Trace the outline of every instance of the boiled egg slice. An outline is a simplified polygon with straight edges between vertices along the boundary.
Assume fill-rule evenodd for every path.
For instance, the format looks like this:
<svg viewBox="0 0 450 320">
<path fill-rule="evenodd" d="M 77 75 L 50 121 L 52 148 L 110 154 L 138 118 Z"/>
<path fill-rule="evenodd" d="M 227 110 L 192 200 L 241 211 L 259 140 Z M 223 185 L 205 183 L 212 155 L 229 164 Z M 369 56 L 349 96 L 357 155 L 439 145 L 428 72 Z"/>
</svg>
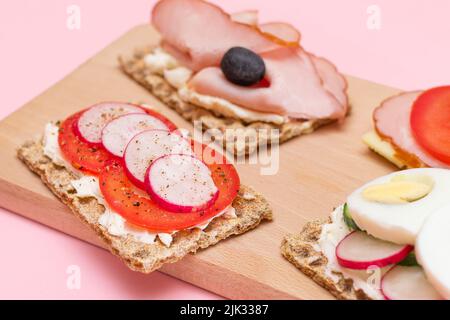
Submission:
<svg viewBox="0 0 450 320">
<path fill-rule="evenodd" d="M 450 242 L 450 204 L 438 210 L 427 218 L 417 237 L 416 246 L 416 254 L 418 261 L 424 269 L 428 280 L 437 291 L 446 299 L 450 299 L 450 252 L 449 248 Z"/>
<path fill-rule="evenodd" d="M 431 168 L 422 168 L 396 172 L 376 179 L 358 189 L 350 195 L 347 202 L 350 214 L 358 227 L 377 238 L 399 244 L 407 244 L 414 245 L 417 236 L 426 218 L 439 208 L 450 202 L 449 192 L 450 188 L 450 170 Z"/>
</svg>

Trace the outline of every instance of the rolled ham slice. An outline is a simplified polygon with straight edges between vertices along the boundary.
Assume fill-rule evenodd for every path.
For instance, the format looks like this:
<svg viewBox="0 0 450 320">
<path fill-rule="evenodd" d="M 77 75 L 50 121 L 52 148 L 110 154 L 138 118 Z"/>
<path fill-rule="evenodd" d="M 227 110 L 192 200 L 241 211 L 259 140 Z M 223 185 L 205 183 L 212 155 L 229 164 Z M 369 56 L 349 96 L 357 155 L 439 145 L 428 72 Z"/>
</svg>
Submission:
<svg viewBox="0 0 450 320">
<path fill-rule="evenodd" d="M 266 64 L 266 75 L 270 83 L 270 87 L 254 88 L 240 87 L 227 81 L 219 67 L 205 68 L 196 74 L 189 83 L 190 88 L 201 94 L 220 97 L 240 106 L 256 111 L 279 114 L 298 119 L 342 119 L 347 112 L 346 99 L 341 96 L 346 94 L 340 92 L 345 86 L 345 79 L 342 83 L 335 74 L 327 75 L 330 71 L 334 73 L 333 67 L 327 64 L 325 60 L 318 60 L 320 65 L 317 70 L 309 54 L 300 49 L 283 48 L 261 54 Z M 326 85 L 319 75 L 319 70 L 324 77 Z"/>
<path fill-rule="evenodd" d="M 316 56 L 310 53 L 308 53 L 310 56 L 322 81 L 324 89 L 332 93 L 339 102 L 345 110 L 346 114 L 348 110 L 348 98 L 346 92 L 348 85 L 346 79 L 340 74 L 335 65 L 328 60 L 324 58 Z"/>
<path fill-rule="evenodd" d="M 437 160 L 427 153 L 415 140 L 412 134 L 410 126 L 410 115 L 413 104 L 422 91 L 415 91 L 400 94 L 386 100 L 375 110 L 373 115 L 375 127 L 378 134 L 383 138 L 387 139 L 403 152 L 407 154 L 407 158 L 412 159 L 416 158 L 428 167 L 443 168 L 450 168 L 449 166 Z"/>
<path fill-rule="evenodd" d="M 214 5 L 201 0 L 161 0 L 154 8 L 152 14 L 152 23 L 163 36 L 163 48 L 178 59 L 185 66 L 195 71 L 212 66 L 219 66 L 224 53 L 232 47 L 239 46 L 245 47 L 253 51 L 260 53 L 276 49 L 279 45 L 268 38 L 256 27 L 233 21 L 230 16 L 218 7 Z"/>
</svg>

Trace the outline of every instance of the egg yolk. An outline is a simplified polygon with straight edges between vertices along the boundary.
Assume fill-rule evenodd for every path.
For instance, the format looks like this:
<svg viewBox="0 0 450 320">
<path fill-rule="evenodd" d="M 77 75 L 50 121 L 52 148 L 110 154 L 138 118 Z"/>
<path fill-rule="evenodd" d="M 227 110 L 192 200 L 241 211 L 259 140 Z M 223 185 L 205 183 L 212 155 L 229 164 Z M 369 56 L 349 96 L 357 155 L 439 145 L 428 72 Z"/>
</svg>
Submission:
<svg viewBox="0 0 450 320">
<path fill-rule="evenodd" d="M 363 190 L 362 195 L 366 200 L 371 201 L 389 204 L 403 204 L 413 202 L 421 199 L 428 195 L 432 191 L 434 183 L 430 177 L 423 175 L 397 175 L 390 180 L 389 182 L 382 184 L 370 186 Z"/>
</svg>

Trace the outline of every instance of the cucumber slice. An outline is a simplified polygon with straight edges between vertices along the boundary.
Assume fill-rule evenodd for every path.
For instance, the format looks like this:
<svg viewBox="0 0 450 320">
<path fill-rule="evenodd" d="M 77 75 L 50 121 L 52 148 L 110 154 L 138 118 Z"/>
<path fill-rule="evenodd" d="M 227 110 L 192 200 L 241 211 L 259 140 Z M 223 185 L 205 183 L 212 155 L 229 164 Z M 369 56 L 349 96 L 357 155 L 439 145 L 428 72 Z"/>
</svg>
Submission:
<svg viewBox="0 0 450 320">
<path fill-rule="evenodd" d="M 404 259 L 398 263 L 398 265 L 403 266 L 411 267 L 416 266 L 420 266 L 418 262 L 417 261 L 415 253 L 412 251 Z"/>
<path fill-rule="evenodd" d="M 345 224 L 347 225 L 349 229 L 357 231 L 361 231 L 361 229 L 357 226 L 355 222 L 350 215 L 347 203 L 345 203 L 343 209 L 343 216 Z"/>
</svg>

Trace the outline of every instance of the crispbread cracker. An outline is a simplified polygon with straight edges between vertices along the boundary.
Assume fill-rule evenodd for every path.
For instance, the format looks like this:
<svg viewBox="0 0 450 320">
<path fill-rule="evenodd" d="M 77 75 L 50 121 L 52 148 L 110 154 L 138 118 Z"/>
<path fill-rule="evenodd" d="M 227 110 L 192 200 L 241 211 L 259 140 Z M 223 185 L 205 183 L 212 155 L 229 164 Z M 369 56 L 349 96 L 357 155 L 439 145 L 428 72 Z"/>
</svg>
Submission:
<svg viewBox="0 0 450 320">
<path fill-rule="evenodd" d="M 200 120 L 203 130 L 214 129 L 218 129 L 223 132 L 227 129 L 233 129 L 268 130 L 275 129 L 279 130 L 278 141 L 282 143 L 292 138 L 305 134 L 311 133 L 317 128 L 328 123 L 333 122 L 333 120 L 306 120 L 290 121 L 281 125 L 265 122 L 258 122 L 246 123 L 238 119 L 223 117 L 201 107 L 183 101 L 180 97 L 176 88 L 174 88 L 161 76 L 152 72 L 146 65 L 144 61 L 145 55 L 151 52 L 156 47 L 152 46 L 136 50 L 131 58 L 119 57 L 120 66 L 124 73 L 148 90 L 156 97 L 169 107 L 173 109 L 185 119 L 192 122 Z M 266 145 L 268 140 L 266 136 L 260 135 L 255 141 L 251 141 L 245 146 L 245 150 L 240 150 L 239 146 L 233 145 L 231 149 L 229 143 L 233 143 L 233 139 L 221 141 L 229 150 L 233 149 L 238 153 L 243 151 L 247 154 L 255 150 L 261 145 Z"/>
<path fill-rule="evenodd" d="M 299 234 L 286 236 L 283 240 L 281 248 L 282 255 L 304 273 L 318 284 L 326 289 L 334 296 L 339 299 L 346 300 L 370 300 L 367 294 L 363 291 L 359 289 L 355 289 L 353 285 L 353 280 L 345 278 L 339 271 L 334 274 L 339 278 L 338 282 L 333 281 L 325 272 L 325 268 L 327 264 L 327 259 L 324 254 L 315 250 L 314 247 L 317 246 L 321 233 L 323 225 L 329 223 L 329 221 L 315 221 L 307 223 L 303 229 Z"/>
<path fill-rule="evenodd" d="M 237 217 L 229 219 L 222 216 L 214 219 L 205 230 L 194 229 L 181 231 L 175 234 L 171 246 L 167 247 L 158 240 L 153 244 L 146 244 L 136 241 L 132 236 L 120 237 L 111 235 L 98 223 L 98 219 L 105 209 L 95 198 L 82 199 L 77 197 L 70 181 L 77 178 L 66 169 L 55 165 L 49 158 L 44 155 L 42 142 L 39 140 L 26 143 L 18 151 L 18 156 L 32 171 L 36 173 L 54 194 L 71 209 L 73 213 L 92 228 L 107 245 L 112 253 L 124 261 L 127 266 L 133 270 L 145 273 L 149 273 L 159 268 L 165 263 L 172 263 L 179 260 L 189 253 L 194 253 L 198 250 L 206 248 L 233 235 L 241 234 L 258 226 L 261 220 L 272 220 L 272 211 L 267 201 L 259 194 L 250 188 L 242 185 L 238 196 L 233 203 Z M 254 199 L 249 199 L 248 195 L 254 195 Z"/>
</svg>

